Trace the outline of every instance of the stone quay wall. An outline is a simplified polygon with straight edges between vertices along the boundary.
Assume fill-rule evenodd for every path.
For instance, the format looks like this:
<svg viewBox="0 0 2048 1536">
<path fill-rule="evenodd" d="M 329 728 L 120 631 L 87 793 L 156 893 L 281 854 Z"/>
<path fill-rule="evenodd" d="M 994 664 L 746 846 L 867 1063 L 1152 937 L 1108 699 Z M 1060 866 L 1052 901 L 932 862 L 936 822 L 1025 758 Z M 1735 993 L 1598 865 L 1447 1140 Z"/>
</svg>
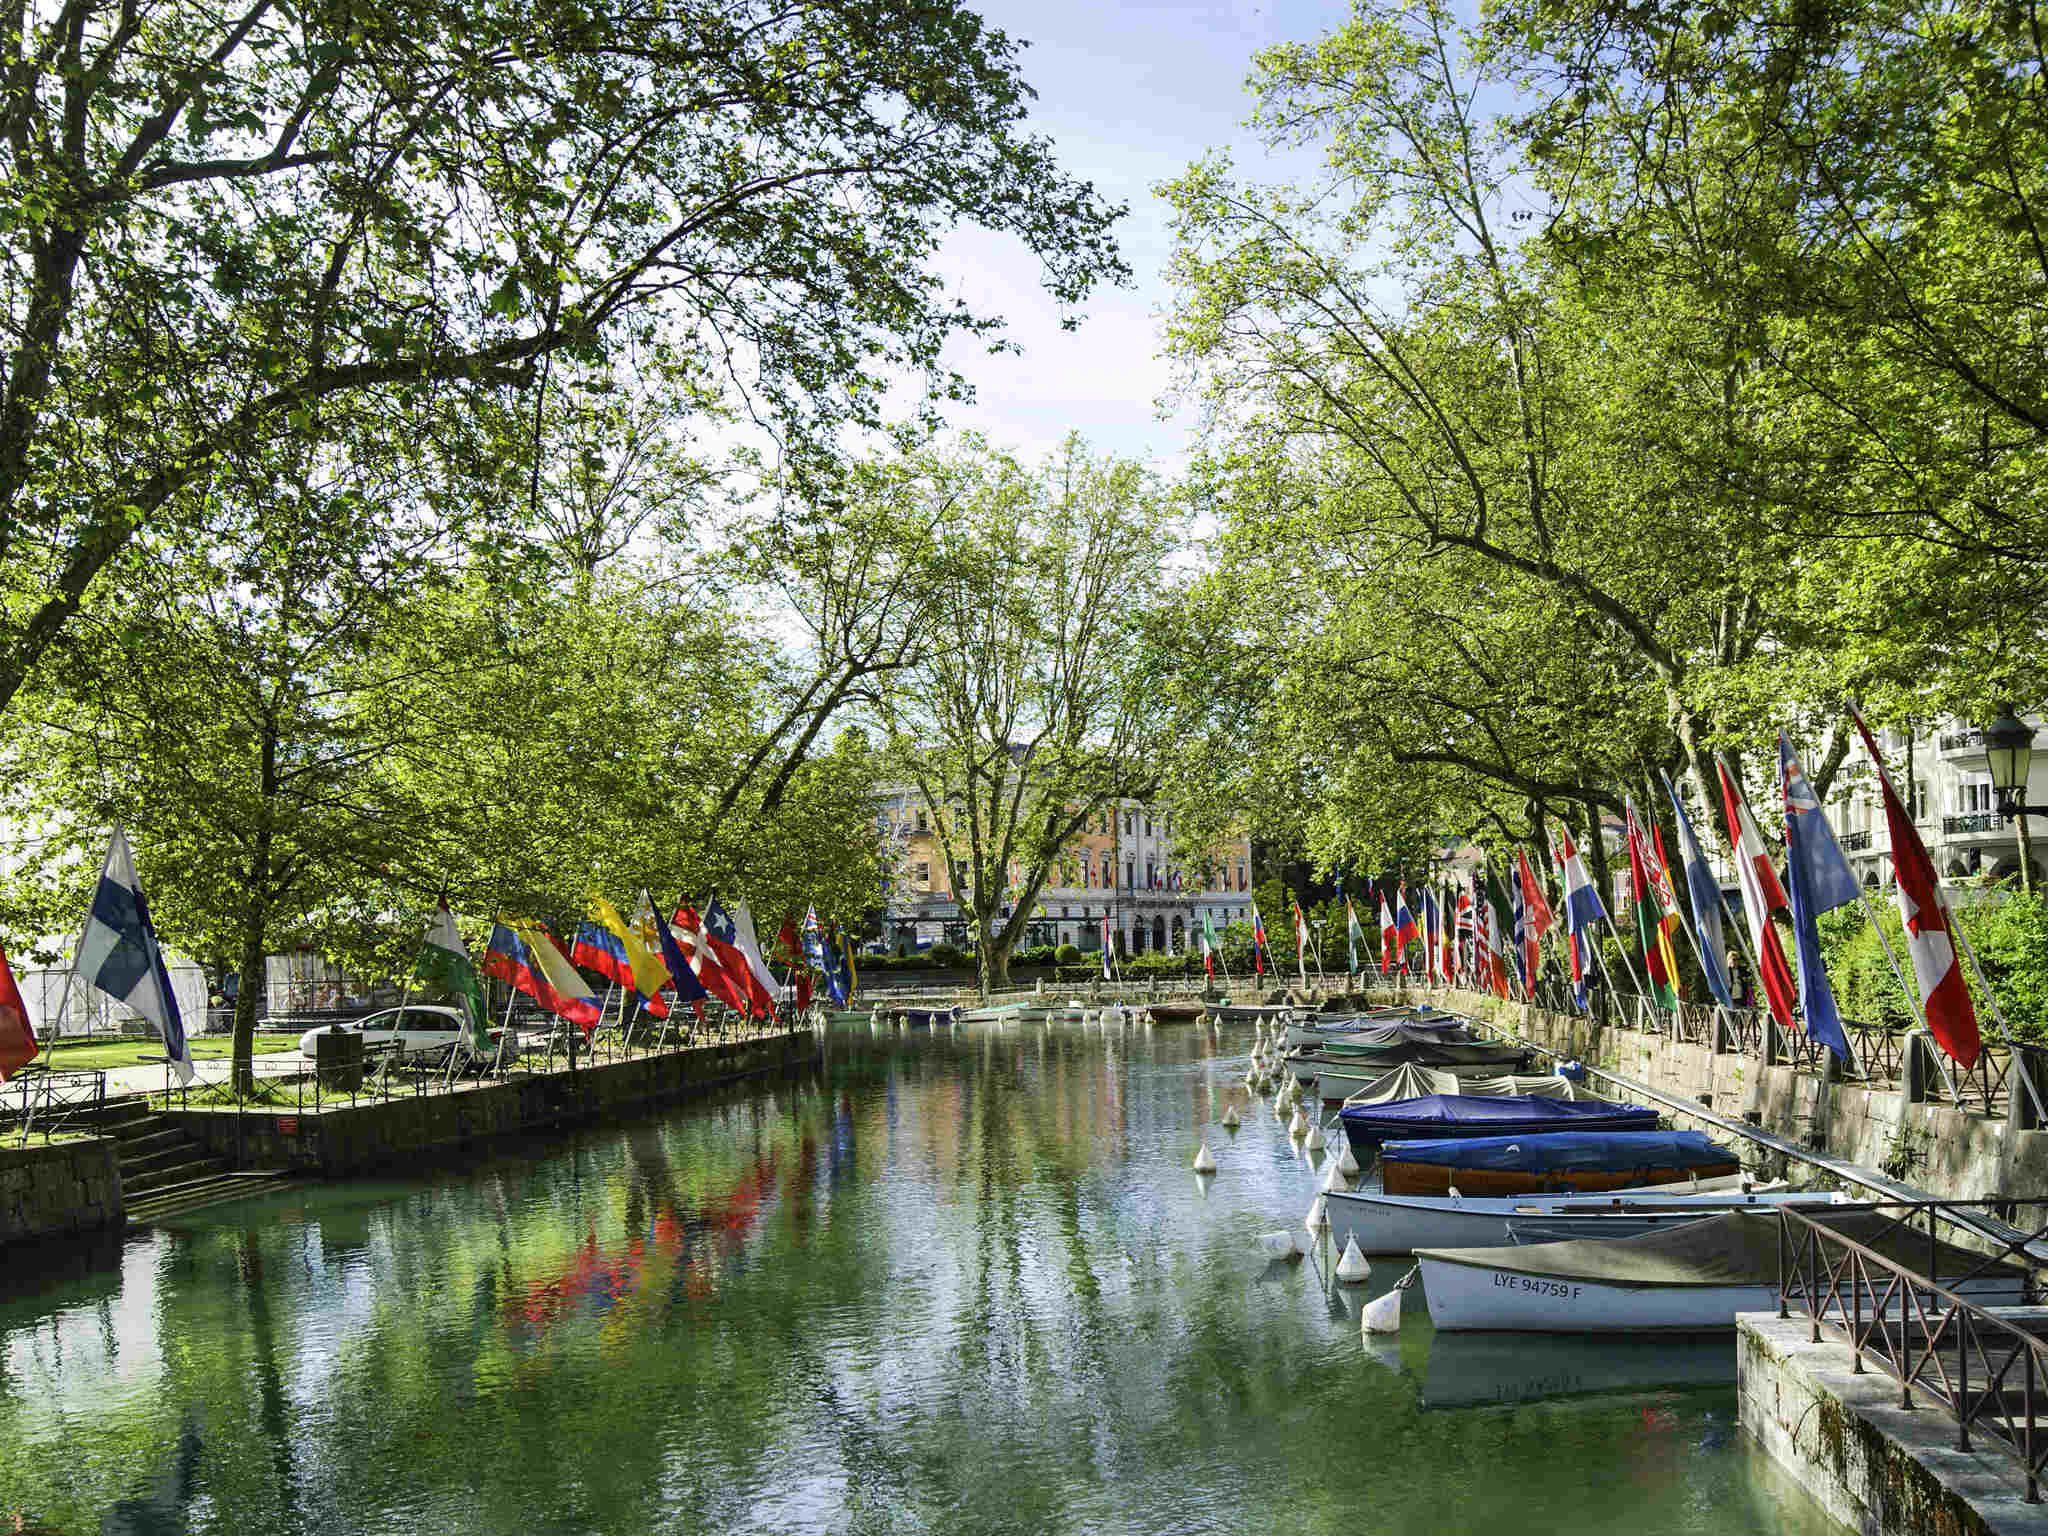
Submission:
<svg viewBox="0 0 2048 1536">
<path fill-rule="evenodd" d="M 1762 1063 L 1755 1057 L 1464 991 L 1442 993 L 1443 1005 L 1570 1059 L 1635 1080 L 1661 1092 L 1694 1101 L 1731 1119 L 1745 1119 L 1787 1140 L 1816 1147 L 1867 1168 L 1901 1167 L 1900 1178 L 1941 1198 L 1966 1199 L 2048 1197 L 2048 1130 L 2024 1128 L 2028 1115 L 1986 1116 L 1943 1103 L 1915 1102 L 1906 1087 L 1872 1087 L 1837 1080 L 1824 1084 L 1818 1074 L 1791 1065 Z M 2012 1090 L 2022 1093 L 2015 1072 Z"/>
<path fill-rule="evenodd" d="M 398 1165 L 419 1165 L 424 1157 L 505 1136 L 613 1117 L 653 1104 L 682 1098 L 743 1077 L 815 1065 L 822 1055 L 816 1034 L 806 1029 L 766 1038 L 661 1052 L 638 1058 L 375 1102 L 330 1103 L 318 1112 L 172 1109 L 166 1118 L 236 1166 L 338 1177 Z"/>
<path fill-rule="evenodd" d="M 92 1138 L 15 1147 L 0 1147 L 0 1245 L 48 1237 L 76 1236 L 108 1228 L 120 1229 L 126 1222 L 117 1141 L 111 1138 Z"/>
</svg>

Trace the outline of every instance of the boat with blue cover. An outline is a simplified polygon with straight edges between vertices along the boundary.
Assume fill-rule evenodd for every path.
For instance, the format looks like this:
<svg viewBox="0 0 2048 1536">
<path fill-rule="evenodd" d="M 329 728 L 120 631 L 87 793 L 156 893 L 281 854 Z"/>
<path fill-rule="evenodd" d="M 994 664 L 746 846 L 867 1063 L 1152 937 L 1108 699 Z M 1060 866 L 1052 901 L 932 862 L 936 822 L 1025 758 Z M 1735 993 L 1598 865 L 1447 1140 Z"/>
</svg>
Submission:
<svg viewBox="0 0 2048 1536">
<path fill-rule="evenodd" d="M 1396 1195 L 1446 1195 L 1454 1184 L 1462 1194 L 1491 1196 L 1566 1191 L 1602 1191 L 1738 1174 L 1741 1165 L 1735 1153 L 1696 1131 L 1608 1130 L 1540 1130 L 1528 1134 L 1387 1141 L 1379 1149 L 1382 1190 Z"/>
<path fill-rule="evenodd" d="M 1655 1109 L 1594 1099 L 1568 1099 L 1546 1096 L 1502 1096 L 1435 1093 L 1374 1104 L 1346 1104 L 1338 1117 L 1355 1156 L 1365 1162 L 1384 1141 L 1419 1138 L 1488 1137 L 1522 1131 L 1655 1131 L 1659 1120 Z"/>
</svg>

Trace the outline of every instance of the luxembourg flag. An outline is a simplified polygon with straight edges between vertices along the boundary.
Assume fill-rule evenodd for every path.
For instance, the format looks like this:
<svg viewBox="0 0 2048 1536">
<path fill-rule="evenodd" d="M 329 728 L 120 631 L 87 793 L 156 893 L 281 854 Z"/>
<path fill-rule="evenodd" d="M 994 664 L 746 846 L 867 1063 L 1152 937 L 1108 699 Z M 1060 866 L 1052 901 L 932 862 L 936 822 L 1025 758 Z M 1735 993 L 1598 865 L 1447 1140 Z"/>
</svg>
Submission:
<svg viewBox="0 0 2048 1536">
<path fill-rule="evenodd" d="M 1930 855 L 1898 797 L 1873 738 L 1860 714 L 1852 708 L 1851 715 L 1880 778 L 1889 832 L 1897 898 L 1929 1030 L 1944 1049 L 1966 1070 L 1974 1065 L 1982 1051 L 1978 1023 L 1952 941 L 1952 919 Z"/>
</svg>

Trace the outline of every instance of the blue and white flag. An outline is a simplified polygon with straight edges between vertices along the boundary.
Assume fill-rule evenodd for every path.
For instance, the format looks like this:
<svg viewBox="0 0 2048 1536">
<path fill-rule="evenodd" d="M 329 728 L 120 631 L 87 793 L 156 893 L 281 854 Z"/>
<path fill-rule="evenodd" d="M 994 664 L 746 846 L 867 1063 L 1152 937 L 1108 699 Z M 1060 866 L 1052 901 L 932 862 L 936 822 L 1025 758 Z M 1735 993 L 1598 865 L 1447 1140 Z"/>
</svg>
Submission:
<svg viewBox="0 0 2048 1536">
<path fill-rule="evenodd" d="M 74 960 L 74 973 L 88 984 L 135 1011 L 157 1028 L 165 1042 L 166 1054 L 182 1082 L 190 1083 L 196 1075 L 175 996 L 123 830 L 115 829 Z"/>
<path fill-rule="evenodd" d="M 1852 1055 L 1827 975 L 1817 925 L 1819 914 L 1861 899 L 1861 888 L 1841 852 L 1822 809 L 1781 730 L 1779 737 L 1782 788 L 1785 807 L 1787 879 L 1804 1027 L 1809 1035 L 1845 1060 Z"/>
<path fill-rule="evenodd" d="M 1732 990 L 1724 969 L 1725 942 L 1719 885 L 1697 838 L 1681 798 L 1668 774 L 1663 779 L 1674 811 L 1694 923 L 1699 958 L 1709 991 L 1722 1006 L 1733 1007 Z"/>
</svg>

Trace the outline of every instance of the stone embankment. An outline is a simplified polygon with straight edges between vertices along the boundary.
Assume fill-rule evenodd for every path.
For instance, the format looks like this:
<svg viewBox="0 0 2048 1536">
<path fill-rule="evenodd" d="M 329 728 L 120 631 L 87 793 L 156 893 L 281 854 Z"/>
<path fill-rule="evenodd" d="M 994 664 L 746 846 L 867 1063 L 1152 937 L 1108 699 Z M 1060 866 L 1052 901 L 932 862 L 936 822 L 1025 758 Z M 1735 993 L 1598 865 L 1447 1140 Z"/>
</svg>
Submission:
<svg viewBox="0 0 2048 1536">
<path fill-rule="evenodd" d="M 0 1246 L 37 1239 L 78 1236 L 109 1228 L 119 1229 L 125 1221 L 118 1141 L 109 1136 L 0 1147 Z"/>
</svg>

